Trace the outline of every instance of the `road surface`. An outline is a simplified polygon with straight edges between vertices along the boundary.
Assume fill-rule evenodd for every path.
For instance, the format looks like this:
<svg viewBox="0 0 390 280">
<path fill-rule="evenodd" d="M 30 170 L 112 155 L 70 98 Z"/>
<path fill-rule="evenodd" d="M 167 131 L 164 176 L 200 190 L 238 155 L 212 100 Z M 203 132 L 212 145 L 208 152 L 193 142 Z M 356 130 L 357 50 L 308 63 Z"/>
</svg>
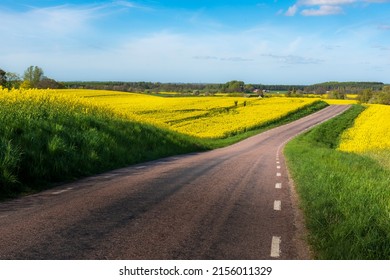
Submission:
<svg viewBox="0 0 390 280">
<path fill-rule="evenodd" d="M 345 110 L 347 106 L 330 106 L 321 111 L 297 121 L 255 136 L 228 147 L 206 152 L 172 157 L 137 165 L 88 178 L 34 195 L 15 200 L 0 203 L 0 259 L 164 259 L 221 259 L 225 260 L 244 259 L 304 259 L 310 257 L 301 233 L 302 225 L 294 196 L 294 190 L 290 183 L 283 156 L 282 149 L 286 141 L 305 130 Z"/>
</svg>

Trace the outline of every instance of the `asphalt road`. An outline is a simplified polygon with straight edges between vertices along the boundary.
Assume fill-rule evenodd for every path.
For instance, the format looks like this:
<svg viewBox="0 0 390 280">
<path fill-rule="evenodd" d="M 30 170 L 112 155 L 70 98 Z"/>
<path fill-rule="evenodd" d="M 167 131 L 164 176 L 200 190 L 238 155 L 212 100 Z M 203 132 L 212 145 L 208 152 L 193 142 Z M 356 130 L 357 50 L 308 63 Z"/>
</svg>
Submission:
<svg viewBox="0 0 390 280">
<path fill-rule="evenodd" d="M 304 259 L 310 257 L 304 238 L 301 219 L 296 204 L 296 197 L 286 169 L 282 149 L 286 141 L 303 131 L 345 110 L 347 106 L 330 106 L 322 111 L 292 123 L 258 135 L 228 147 L 206 152 L 172 157 L 137 165 L 88 178 L 34 195 L 11 201 L 0 203 L 0 259 L 200 259 Z"/>
</svg>

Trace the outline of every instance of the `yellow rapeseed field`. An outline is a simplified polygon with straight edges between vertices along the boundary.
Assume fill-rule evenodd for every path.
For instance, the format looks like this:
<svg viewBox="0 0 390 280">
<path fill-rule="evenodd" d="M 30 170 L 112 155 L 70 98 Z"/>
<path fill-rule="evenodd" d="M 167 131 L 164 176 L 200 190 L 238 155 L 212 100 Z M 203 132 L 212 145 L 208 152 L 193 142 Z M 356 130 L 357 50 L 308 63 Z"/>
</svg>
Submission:
<svg viewBox="0 0 390 280">
<path fill-rule="evenodd" d="M 101 111 L 109 112 L 109 110 L 105 110 L 96 106 L 97 104 L 86 99 L 80 97 L 76 95 L 69 95 L 64 92 L 60 91 L 44 89 L 10 89 L 0 87 L 0 102 L 7 104 L 6 108 L 11 111 L 13 110 L 13 104 L 19 103 L 19 105 L 23 104 L 27 108 L 28 104 L 32 104 L 39 107 L 43 110 L 46 110 L 46 106 L 50 106 L 50 104 L 59 104 L 63 107 L 65 107 L 69 110 L 79 108 L 86 112 L 93 110 L 97 108 Z M 15 113 L 24 114 L 28 113 L 28 110 L 26 111 L 21 110 L 20 112 L 12 112 Z"/>
<path fill-rule="evenodd" d="M 370 105 L 355 121 L 354 126 L 343 133 L 340 144 L 338 149 L 342 151 L 358 153 L 371 157 L 384 167 L 390 170 L 390 106 L 386 105 Z"/>
<path fill-rule="evenodd" d="M 169 128 L 178 132 L 202 138 L 220 138 L 242 132 L 282 117 L 292 112 L 319 100 L 311 98 L 290 98 L 280 97 L 260 99 L 256 98 L 232 97 L 172 97 L 166 98 L 141 94 L 106 91 L 84 90 L 62 90 L 56 92 L 64 94 L 73 95 L 86 98 L 93 101 L 93 103 L 108 107 L 118 113 L 133 119 L 163 127 Z"/>
<path fill-rule="evenodd" d="M 343 105 L 356 104 L 359 102 L 355 99 L 323 99 L 323 101 L 331 105 Z"/>
<path fill-rule="evenodd" d="M 13 104 L 27 101 L 31 103 L 37 104 L 38 107 L 40 104 L 60 101 L 60 102 L 72 107 L 78 105 L 81 99 L 79 98 L 61 94 L 48 94 L 49 92 L 48 90 L 34 89 L 10 89 L 0 87 L 0 102 L 7 103 L 10 110 Z M 25 112 L 19 112 L 22 114 Z"/>
<path fill-rule="evenodd" d="M 14 90 L 0 89 L 0 99 L 9 103 L 28 100 L 40 106 L 40 102 L 46 105 L 51 102 L 59 103 L 70 108 L 82 106 L 84 111 L 92 110 L 97 107 L 104 108 L 126 118 L 166 128 L 189 135 L 202 138 L 220 138 L 246 131 L 284 116 L 318 100 L 311 98 L 293 98 L 279 97 L 259 99 L 255 98 L 233 97 L 162 97 L 140 94 L 120 92 L 91 90 Z"/>
<path fill-rule="evenodd" d="M 343 133 L 341 142 L 338 148 L 343 151 L 354 152 L 360 153 L 370 151 L 390 149 L 390 106 L 384 105 L 370 105 L 355 121 L 354 126 Z"/>
</svg>

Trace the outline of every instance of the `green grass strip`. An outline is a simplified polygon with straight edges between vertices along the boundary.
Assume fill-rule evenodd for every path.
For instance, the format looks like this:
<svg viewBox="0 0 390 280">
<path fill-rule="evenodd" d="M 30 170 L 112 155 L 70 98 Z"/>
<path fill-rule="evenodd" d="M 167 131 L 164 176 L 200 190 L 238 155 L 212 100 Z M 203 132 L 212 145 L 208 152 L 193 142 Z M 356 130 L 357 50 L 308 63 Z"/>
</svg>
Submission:
<svg viewBox="0 0 390 280">
<path fill-rule="evenodd" d="M 384 168 L 374 160 L 364 156 L 335 150 L 342 132 L 351 125 L 356 117 L 364 108 L 356 105 L 345 113 L 317 127 L 288 143 L 285 149 L 288 165 L 297 188 L 301 201 L 301 206 L 305 214 L 306 222 L 309 233 L 309 241 L 318 259 L 390 259 L 390 171 Z"/>
</svg>

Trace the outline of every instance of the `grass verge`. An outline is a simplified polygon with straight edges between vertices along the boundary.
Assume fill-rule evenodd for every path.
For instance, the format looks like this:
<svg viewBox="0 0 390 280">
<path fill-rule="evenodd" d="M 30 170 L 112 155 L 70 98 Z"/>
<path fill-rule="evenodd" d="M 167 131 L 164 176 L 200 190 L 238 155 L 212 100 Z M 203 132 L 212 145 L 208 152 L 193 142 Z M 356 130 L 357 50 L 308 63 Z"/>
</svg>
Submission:
<svg viewBox="0 0 390 280">
<path fill-rule="evenodd" d="M 344 130 L 352 125 L 354 119 L 365 109 L 359 105 L 354 105 L 350 110 L 296 138 L 286 145 L 285 152 L 287 162 L 298 191 L 301 201 L 301 206 L 305 214 L 306 224 L 309 231 L 309 241 L 317 259 L 390 259 L 390 172 L 373 159 L 360 155 L 342 152 L 335 150 L 338 145 L 339 137 Z"/>
</svg>

